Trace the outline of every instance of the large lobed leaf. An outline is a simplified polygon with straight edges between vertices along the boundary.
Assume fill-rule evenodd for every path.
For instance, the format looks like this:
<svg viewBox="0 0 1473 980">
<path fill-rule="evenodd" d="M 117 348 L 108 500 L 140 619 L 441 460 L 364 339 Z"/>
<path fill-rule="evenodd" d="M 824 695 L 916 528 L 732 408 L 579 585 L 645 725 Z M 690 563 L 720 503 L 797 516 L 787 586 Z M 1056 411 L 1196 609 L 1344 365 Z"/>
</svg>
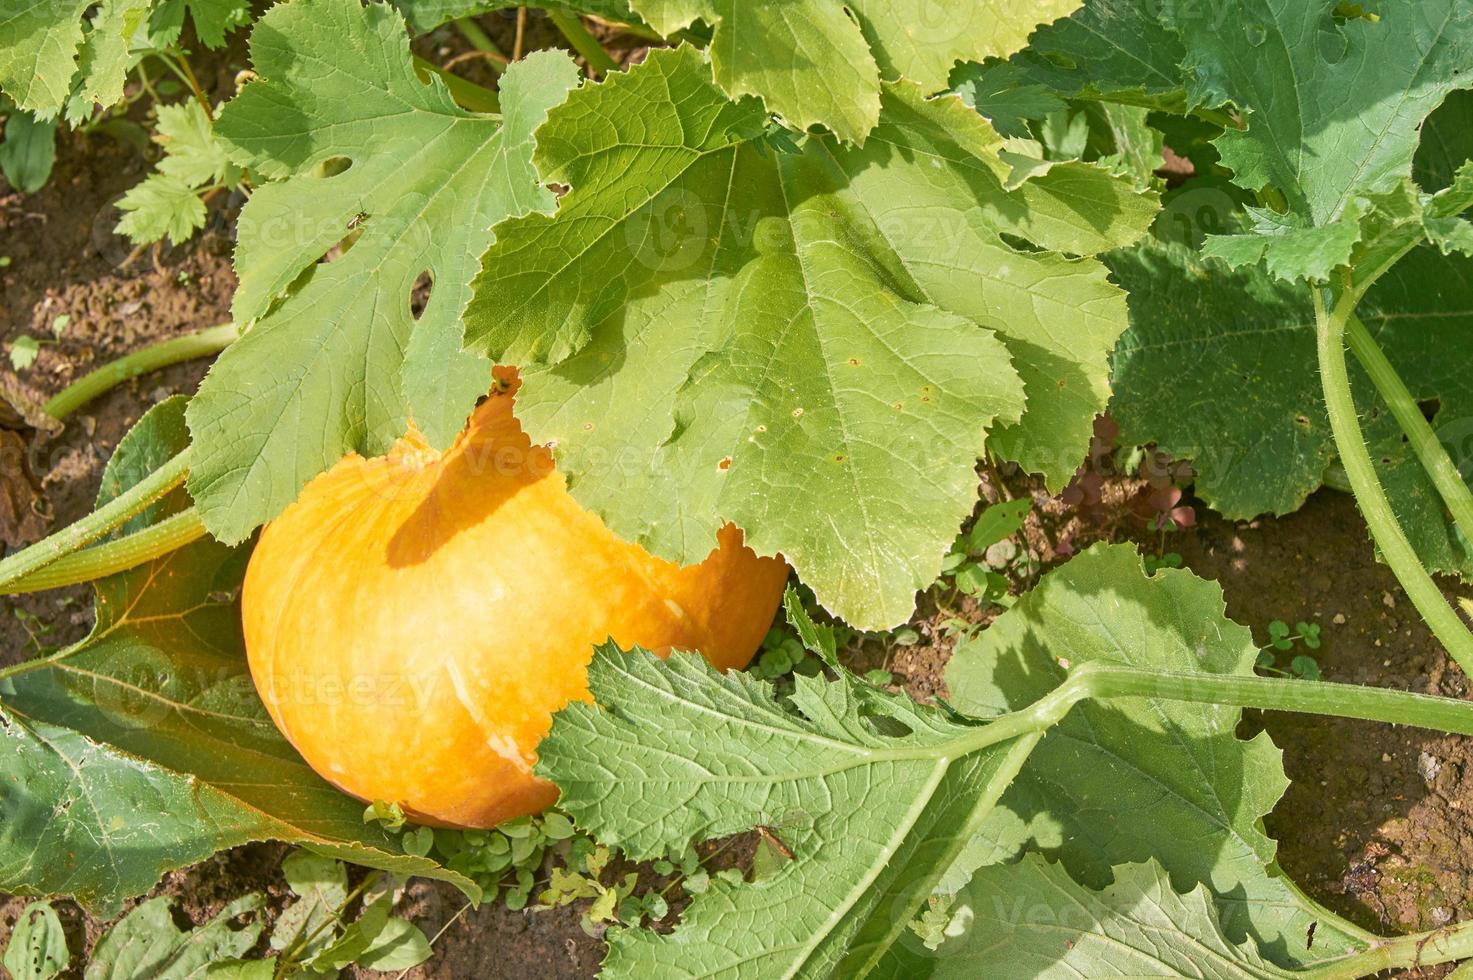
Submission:
<svg viewBox="0 0 1473 980">
<path fill-rule="evenodd" d="M 122 99 L 126 72 L 137 62 L 136 50 L 167 47 L 179 37 L 187 9 L 199 39 L 210 48 L 223 46 L 226 33 L 249 20 L 249 5 L 243 0 L 101 0 L 16 0 L 0 12 L 0 90 L 22 108 L 50 118 L 65 108 L 69 121 L 81 122 L 97 104 L 107 108 Z"/>
<path fill-rule="evenodd" d="M 971 980 L 984 976 L 991 980 L 1032 980 L 1043 977 L 1126 977 L 1185 976 L 1209 980 L 1266 980 L 1294 975 L 1264 960 L 1252 946 L 1236 944 L 1223 935 L 1212 895 L 1203 886 L 1178 895 L 1164 870 L 1155 861 L 1114 868 L 1114 882 L 1097 893 L 1077 884 L 1061 867 L 1033 854 L 1015 864 L 989 867 L 979 871 L 958 899 L 960 933 L 946 942 L 936 968 L 928 974 L 935 980 Z"/>
<path fill-rule="evenodd" d="M 97 584 L 96 626 L 86 640 L 0 683 L 0 890 L 22 894 L 68 894 L 105 917 L 116 913 L 124 899 L 148 890 L 165 871 L 194 863 L 221 849 L 249 841 L 274 838 L 300 843 L 361 864 L 451 880 L 474 894 L 474 885 L 425 858 L 405 854 L 392 836 L 362 821 L 362 806 L 317 777 L 278 733 L 255 693 L 245 662 L 236 598 L 246 554 L 206 539 Z M 104 475 L 100 503 L 108 501 L 185 447 L 184 399 L 174 397 L 151 410 L 121 442 Z M 129 522 L 128 532 L 153 523 L 189 504 L 181 491 Z"/>
<path fill-rule="evenodd" d="M 1112 410 L 1126 442 L 1152 442 L 1195 465 L 1197 493 L 1213 508 L 1234 520 L 1295 511 L 1324 480 L 1335 449 L 1316 369 L 1315 330 L 1310 296 L 1289 268 L 1273 273 L 1268 262 L 1232 269 L 1179 246 L 1149 242 L 1109 257 L 1109 265 L 1130 296 L 1131 326 L 1115 349 Z M 1356 281 L 1377 275 L 1358 312 L 1417 400 L 1437 404 L 1433 425 L 1466 476 L 1473 471 L 1473 434 L 1463 422 L 1473 411 L 1473 391 L 1468 387 L 1473 351 L 1465 339 L 1473 319 L 1473 261 L 1456 251 L 1473 227 L 1455 215 L 1471 201 L 1468 132 L 1473 131 L 1473 95 L 1459 91 L 1426 121 L 1414 162 L 1414 178 L 1357 205 L 1370 213 L 1349 224 Z M 1362 369 L 1351 361 L 1351 384 L 1374 463 L 1403 528 L 1428 566 L 1440 572 L 1473 573 L 1473 555 L 1447 519 L 1440 497 Z M 1429 235 L 1439 246 L 1417 249 L 1386 269 L 1409 245 Z M 1191 196 L 1200 181 L 1193 180 L 1181 192 Z M 1229 396 L 1223 379 L 1235 383 Z"/>
<path fill-rule="evenodd" d="M 1347 941 L 1324 928 L 1311 951 L 1304 942 L 1311 915 L 1282 880 L 1264 873 L 1276 850 L 1260 823 L 1287 787 L 1278 752 L 1265 733 L 1245 742 L 1235 735 L 1242 710 L 1229 706 L 1133 699 L 1083 704 L 1046 734 L 973 845 L 972 852 L 995 862 L 1022 848 L 1048 850 L 1082 882 L 1098 888 L 1109 882 L 1111 865 L 1159 859 L 1183 889 L 1206 883 L 1225 905 L 1228 930 L 1238 940 L 1248 933 L 1290 963 L 1317 956 Z M 1166 570 L 1147 578 L 1134 548 L 1096 546 L 1051 574 L 983 633 L 956 650 L 946 674 L 955 707 L 982 717 L 1026 707 L 1053 689 L 1081 664 L 1103 662 L 1164 671 L 1251 675 L 1257 650 L 1247 629 L 1226 619 L 1220 587 L 1180 570 Z"/>
<path fill-rule="evenodd" d="M 739 523 L 758 552 L 784 554 L 828 607 L 859 626 L 890 626 L 909 615 L 915 590 L 935 580 L 943 553 L 975 500 L 974 463 L 989 427 L 993 450 L 1061 483 L 1073 472 L 1107 392 L 1104 359 L 1122 328 L 1121 295 L 1091 255 L 1138 238 L 1155 212 L 1155 199 L 1093 165 L 1060 163 L 1009 189 L 1014 173 L 995 130 L 954 98 L 928 100 L 906 82 L 884 85 L 881 121 L 862 150 L 815 137 L 794 153 L 766 143 L 766 114 L 752 99 L 733 104 L 720 92 L 697 51 L 654 51 L 638 69 L 575 93 L 538 132 L 537 166 L 544 179 L 571 186 L 554 216 L 533 215 L 499 225 L 465 319 L 468 346 L 524 366 L 518 413 L 534 440 L 553 444 L 572 491 L 619 533 L 673 560 L 696 561 L 708 552 L 723 519 Z"/>
<path fill-rule="evenodd" d="M 732 99 L 753 95 L 796 128 L 805 129 L 820 123 L 844 140 L 862 143 L 880 119 L 882 78 L 908 78 L 928 93 L 945 89 L 949 73 L 956 62 L 1008 55 L 1022 47 L 1031 29 L 1077 9 L 1081 0 L 983 0 L 962 5 L 939 4 L 926 0 L 820 0 L 631 0 L 631 7 L 663 35 L 671 35 L 701 19 L 715 27 L 709 52 L 716 82 Z"/>
<path fill-rule="evenodd" d="M 274 179 L 256 190 L 240 218 L 236 265 L 240 278 L 232 313 L 250 331 L 218 359 L 188 411 L 196 446 L 189 487 L 209 528 L 220 541 L 237 542 L 292 501 L 305 482 L 349 452 L 382 453 L 412 420 L 437 445 L 447 445 L 491 383 L 490 364 L 461 350 L 461 314 L 478 257 L 492 241 L 491 226 L 509 215 L 550 208 L 554 199 L 531 168 L 532 135 L 549 107 L 560 102 L 579 77 L 570 59 L 558 52 L 537 53 L 509 69 L 502 83 L 503 116 L 477 115 L 457 107 L 438 78 L 423 84 L 414 72 L 403 20 L 391 7 L 348 0 L 300 0 L 272 8 L 251 35 L 252 59 L 259 76 L 220 115 L 217 132 L 252 175 Z M 433 280 L 428 303 L 416 320 L 410 296 L 421 273 Z M 352 234 L 351 246 L 326 265 L 318 260 Z M 346 171 L 322 177 L 320 167 L 345 162 Z"/>
<path fill-rule="evenodd" d="M 1254 231 L 1248 238 L 1210 240 L 1209 250 L 1237 264 L 1252 264 L 1264 257 L 1282 278 L 1321 278 L 1348 259 L 1370 198 L 1389 191 L 1409 176 L 1422 122 L 1452 91 L 1473 85 L 1467 66 L 1473 58 L 1473 8 L 1461 0 L 1415 0 L 1379 5 L 1371 17 L 1332 0 L 1235 0 L 1211 4 L 1174 0 L 1175 22 L 1187 46 L 1186 67 L 1191 72 L 1193 101 L 1198 104 L 1231 104 L 1247 113 L 1247 129 L 1227 131 L 1215 142 L 1238 184 L 1252 190 L 1271 188 L 1283 199 L 1282 210 L 1256 209 Z"/>
<path fill-rule="evenodd" d="M 891 944 L 1026 756 L 1033 739 L 1010 741 L 955 759 L 947 748 L 969 730 L 899 698 L 870 691 L 860 684 L 799 677 L 791 712 L 772 700 L 770 687 L 746 674 L 717 675 L 700 657 L 679 654 L 664 662 L 639 649 L 624 655 L 612 646 L 599 649 L 590 668 L 590 690 L 599 705 L 574 704 L 556 715 L 552 732 L 539 748 L 539 771 L 557 780 L 563 806 L 585 830 L 641 859 L 679 850 L 691 841 L 769 826 L 795 857 L 770 876 L 747 885 L 716 881 L 669 936 L 632 928 L 614 933 L 604 975 L 610 978 L 664 976 L 742 977 L 859 975 Z M 886 723 L 909 734 L 883 736 L 876 728 Z"/>
<path fill-rule="evenodd" d="M 1069 670 L 1093 661 L 1188 673 L 1250 673 L 1255 653 L 1246 629 L 1225 619 L 1220 589 L 1181 570 L 1147 577 L 1132 547 L 1100 545 L 1058 570 L 958 655 L 947 675 L 956 704 L 977 717 L 975 725 L 876 691 L 842 671 L 836 682 L 801 677 L 789 707 L 749 675 L 718 675 L 697 658 L 600 650 L 589 670 L 595 704 L 574 704 L 558 714 L 540 750 L 539 771 L 558 782 L 563 806 L 591 833 L 645 858 L 701 838 L 764 826 L 793 853 L 776 873 L 747 884 L 722 884 L 694 901 L 671 934 L 625 930 L 611 935 L 609 976 L 895 976 L 913 980 L 945 971 L 952 952 L 974 977 L 1021 966 L 1030 937 L 982 910 L 959 948 L 944 944 L 937 960 L 903 929 L 933 890 L 944 888 L 965 904 L 1005 890 L 1055 886 L 1101 913 L 1078 923 L 1079 932 L 1105 937 L 1143 906 L 1125 901 L 1138 891 L 1189 912 L 1175 921 L 1185 935 L 1222 939 L 1218 953 L 1256 966 L 1258 954 L 1233 947 L 1251 937 L 1265 958 L 1293 967 L 1364 947 L 1365 935 L 1309 902 L 1278 874 L 1259 821 L 1286 786 L 1277 752 L 1264 734 L 1246 742 L 1235 737 L 1238 709 L 1140 699 L 1080 705 L 1056 728 L 986 744 L 986 724 L 1049 693 Z M 1043 884 L 1028 878 L 1034 863 L 1006 868 L 1002 864 L 1028 850 L 1053 853 L 1068 872 L 1051 872 Z M 1178 891 L 1206 887 L 1182 900 L 1119 863 L 1160 861 Z M 987 869 L 970 892 L 963 887 L 979 866 Z M 1312 950 L 1304 939 L 1318 919 Z"/>
</svg>

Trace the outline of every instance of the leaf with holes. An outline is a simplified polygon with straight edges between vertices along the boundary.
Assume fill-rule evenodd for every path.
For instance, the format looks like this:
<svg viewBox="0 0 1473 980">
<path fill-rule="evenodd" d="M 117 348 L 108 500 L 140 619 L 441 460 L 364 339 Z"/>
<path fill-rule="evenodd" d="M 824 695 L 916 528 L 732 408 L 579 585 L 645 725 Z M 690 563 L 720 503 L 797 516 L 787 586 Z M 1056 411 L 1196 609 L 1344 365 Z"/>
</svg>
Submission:
<svg viewBox="0 0 1473 980">
<path fill-rule="evenodd" d="M 415 75 L 403 21 L 391 7 L 348 0 L 301 0 L 273 8 L 252 33 L 252 60 L 260 77 L 224 108 L 216 127 L 237 162 L 268 182 L 258 188 L 241 215 L 236 265 L 240 278 L 232 313 L 251 329 L 216 362 L 188 413 L 196 445 L 189 487 L 209 528 L 218 539 L 236 543 L 291 502 L 305 482 L 349 452 L 382 453 L 412 420 L 434 443 L 446 446 L 491 384 L 489 363 L 461 352 L 461 314 L 478 257 L 492 241 L 491 225 L 509 215 L 550 208 L 554 196 L 538 184 L 530 163 L 533 129 L 578 80 L 573 62 L 559 52 L 537 53 L 506 72 L 500 118 L 459 109 L 438 79 L 426 84 Z M 416 282 L 423 273 L 432 281 L 429 299 L 417 319 L 410 309 Z M 337 248 L 342 252 L 325 264 L 318 260 Z"/>
<path fill-rule="evenodd" d="M 1191 74 L 1191 97 L 1196 104 L 1231 105 L 1248 114 L 1246 130 L 1227 130 L 1215 143 L 1238 185 L 1251 190 L 1270 188 L 1282 198 L 1283 207 L 1257 209 L 1252 234 L 1208 241 L 1213 252 L 1236 264 L 1252 264 L 1265 257 L 1274 273 L 1287 278 L 1322 278 L 1349 259 L 1361 221 L 1372 206 L 1366 199 L 1387 192 L 1410 176 L 1421 123 L 1451 92 L 1473 85 L 1473 74 L 1464 70 L 1473 58 L 1473 8 L 1460 0 L 1417 0 L 1381 5 L 1372 13 L 1332 0 L 1279 3 L 1268 0 L 1236 0 L 1211 4 L 1173 0 L 1167 6 L 1187 47 L 1185 66 Z"/>
</svg>

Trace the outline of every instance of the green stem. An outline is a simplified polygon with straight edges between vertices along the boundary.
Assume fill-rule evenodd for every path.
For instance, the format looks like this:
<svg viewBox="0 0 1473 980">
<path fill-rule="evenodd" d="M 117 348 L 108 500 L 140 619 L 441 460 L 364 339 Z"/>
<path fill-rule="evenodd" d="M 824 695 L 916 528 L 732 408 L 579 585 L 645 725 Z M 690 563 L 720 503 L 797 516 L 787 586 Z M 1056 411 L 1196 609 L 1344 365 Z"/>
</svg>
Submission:
<svg viewBox="0 0 1473 980">
<path fill-rule="evenodd" d="M 587 29 L 579 17 L 565 10 L 557 8 L 549 8 L 546 13 L 575 49 L 596 73 L 605 74 L 618 69 L 618 64 Z"/>
<path fill-rule="evenodd" d="M 442 80 L 457 103 L 470 111 L 487 114 L 500 114 L 499 95 L 494 91 L 476 84 L 447 71 L 419 56 L 413 58 L 416 70 L 422 79 L 427 80 L 430 75 L 438 76 Z"/>
<path fill-rule="evenodd" d="M 190 450 L 186 448 L 144 479 L 86 517 L 34 544 L 0 561 L 0 590 L 80 549 L 118 527 L 162 496 L 183 483 L 188 473 Z"/>
<path fill-rule="evenodd" d="M 1042 732 L 1056 725 L 1081 701 L 1141 697 L 1331 716 L 1411 726 L 1473 737 L 1473 701 L 1356 685 L 1268 677 L 1171 672 L 1104 664 L 1087 664 L 1072 671 L 1064 683 L 1029 706 L 1000 717 L 947 745 L 947 755 L 960 757 L 1016 737 Z M 899 749 L 887 754 L 897 758 L 911 756 L 915 750 Z M 932 746 L 922 751 L 933 754 Z"/>
<path fill-rule="evenodd" d="M 0 596 L 40 591 L 96 580 L 130 569 L 174 551 L 204 536 L 206 529 L 196 510 L 192 507 L 143 530 L 119 539 L 66 555 L 25 576 L 0 587 Z"/>
<path fill-rule="evenodd" d="M 1346 325 L 1346 337 L 1350 349 L 1367 372 L 1441 495 L 1455 522 L 1466 538 L 1473 542 L 1473 494 L 1402 379 L 1358 316 L 1351 314 Z"/>
<path fill-rule="evenodd" d="M 89 639 L 85 638 L 60 650 L 45 656 L 20 662 L 0 670 L 0 681 L 40 670 L 67 659 L 79 652 L 87 645 Z"/>
<path fill-rule="evenodd" d="M 1466 922 L 1443 929 L 1376 941 L 1369 949 L 1320 966 L 1296 972 L 1295 976 L 1317 980 L 1353 980 L 1386 971 L 1437 965 L 1473 957 L 1473 922 Z"/>
<path fill-rule="evenodd" d="M 1327 310 L 1321 289 L 1312 290 L 1315 313 L 1319 365 L 1325 401 L 1337 450 L 1364 519 L 1386 562 L 1435 636 L 1465 673 L 1473 675 L 1473 635 L 1449 605 L 1405 536 L 1375 471 L 1358 418 L 1351 391 L 1345 354 L 1345 328 L 1353 312 L 1353 299 L 1348 296 L 1331 311 Z"/>
<path fill-rule="evenodd" d="M 505 63 L 510 60 L 493 40 L 472 17 L 461 17 L 453 22 L 457 29 L 476 50 L 493 54 L 498 56 L 503 60 L 485 59 L 488 66 L 494 73 L 499 74 L 505 70 Z"/>
<path fill-rule="evenodd" d="M 85 375 L 64 389 L 43 406 L 43 410 L 57 419 L 64 418 L 95 398 L 117 386 L 142 374 L 180 362 L 218 353 L 240 337 L 234 324 L 226 323 L 184 336 L 173 338 L 131 353 Z"/>
<path fill-rule="evenodd" d="M 1272 677 L 1165 672 L 1113 666 L 1086 667 L 1076 670 L 1056 692 L 1074 686 L 1075 698 L 1110 699 L 1124 697 L 1143 697 L 1340 717 L 1410 726 L 1457 734 L 1473 735 L 1473 701 L 1365 686 Z"/>
</svg>

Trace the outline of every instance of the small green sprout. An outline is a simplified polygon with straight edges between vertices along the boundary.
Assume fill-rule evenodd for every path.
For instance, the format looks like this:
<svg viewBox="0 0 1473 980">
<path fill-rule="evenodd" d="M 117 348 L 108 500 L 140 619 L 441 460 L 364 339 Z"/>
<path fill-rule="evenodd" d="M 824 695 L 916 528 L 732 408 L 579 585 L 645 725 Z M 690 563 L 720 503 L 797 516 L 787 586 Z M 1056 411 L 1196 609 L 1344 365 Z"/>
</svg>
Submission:
<svg viewBox="0 0 1473 980">
<path fill-rule="evenodd" d="M 39 353 L 42 341 L 28 335 L 22 335 L 12 341 L 9 353 L 9 357 L 13 370 L 20 372 L 29 369 L 34 363 Z"/>
<path fill-rule="evenodd" d="M 1291 657 L 1286 670 L 1278 667 L 1278 652 L 1291 653 L 1299 643 L 1306 649 L 1313 651 L 1322 648 L 1320 624 L 1301 621 L 1296 622 L 1292 628 L 1283 620 L 1273 620 L 1268 626 L 1270 648 L 1259 652 L 1256 663 L 1257 668 L 1262 671 L 1313 681 L 1321 679 L 1322 673 L 1318 661 L 1307 653 L 1300 653 Z"/>
</svg>

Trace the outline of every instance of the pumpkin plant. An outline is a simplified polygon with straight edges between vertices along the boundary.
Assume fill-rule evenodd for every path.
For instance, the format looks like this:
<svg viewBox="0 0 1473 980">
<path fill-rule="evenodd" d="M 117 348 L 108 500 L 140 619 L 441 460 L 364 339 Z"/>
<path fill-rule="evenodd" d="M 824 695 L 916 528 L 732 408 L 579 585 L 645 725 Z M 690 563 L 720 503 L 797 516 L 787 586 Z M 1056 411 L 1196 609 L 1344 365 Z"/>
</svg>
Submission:
<svg viewBox="0 0 1473 980">
<path fill-rule="evenodd" d="M 507 65 L 493 93 L 413 58 L 408 34 L 465 13 L 431 1 L 290 0 L 267 11 L 251 31 L 252 79 L 207 122 L 228 166 L 254 187 L 237 225 L 235 323 L 197 395 L 156 406 L 118 446 L 93 515 L 0 562 L 0 589 L 13 592 L 97 579 L 96 629 L 80 644 L 0 670 L 0 888 L 70 896 L 108 914 L 170 869 L 263 837 L 398 874 L 439 876 L 478 896 L 476 881 L 362 811 L 478 826 L 560 802 L 581 830 L 641 861 L 687 854 L 692 841 L 755 829 L 776 842 L 759 875 L 710 881 L 670 931 L 611 930 L 608 976 L 1108 976 L 1170 971 L 1252 977 L 1349 977 L 1473 957 L 1473 926 L 1383 940 L 1316 904 L 1283 875 L 1262 822 L 1287 783 L 1268 736 L 1237 737 L 1243 707 L 1334 715 L 1473 735 L 1473 706 L 1463 700 L 1254 673 L 1259 652 L 1213 586 L 1180 569 L 1147 570 L 1128 546 L 1097 546 L 1059 567 L 952 653 L 948 701 L 929 708 L 852 676 L 832 633 L 790 597 L 786 614 L 823 668 L 770 683 L 741 668 L 763 640 L 790 568 L 828 614 L 862 630 L 893 628 L 947 569 L 978 494 L 977 465 L 1016 464 L 1057 492 L 1086 455 L 1095 417 L 1112 403 L 1128 438 L 1197 458 L 1200 496 L 1232 517 L 1293 509 L 1318 483 L 1344 477 L 1383 556 L 1455 661 L 1473 669 L 1473 638 L 1431 576 L 1465 568 L 1473 495 L 1422 408 L 1458 411 L 1473 146 L 1466 139 L 1473 15 L 1460 0 L 1373 3 L 1163 0 L 998 0 L 952 11 L 917 2 L 601 0 L 577 6 L 655 41 L 640 63 L 618 71 L 568 12 L 558 13 L 595 81 L 562 52 L 540 51 Z M 63 90 L 15 82 L 16 51 L 85 74 L 84 55 L 64 56 L 87 5 L 22 36 L 0 30 L 0 84 L 25 108 L 55 111 Z M 1167 143 L 1193 167 L 1169 185 L 1154 172 Z"/>
<path fill-rule="evenodd" d="M 756 651 L 778 607 L 788 570 L 782 561 L 755 556 L 732 525 L 721 530 L 718 547 L 699 564 L 682 569 L 616 537 L 569 495 L 546 447 L 531 445 L 512 414 L 516 376 L 508 371 L 449 450 L 437 454 L 416 431 L 375 460 L 349 457 L 308 485 L 298 500 L 266 528 L 251 555 L 241 595 L 245 645 L 254 683 L 277 726 L 320 775 L 364 801 L 391 800 L 419 823 L 479 827 L 542 811 L 556 799 L 556 787 L 532 776 L 535 749 L 557 709 L 587 697 L 586 669 L 595 644 L 607 639 L 659 650 L 700 650 L 719 668 L 743 668 Z"/>
</svg>

